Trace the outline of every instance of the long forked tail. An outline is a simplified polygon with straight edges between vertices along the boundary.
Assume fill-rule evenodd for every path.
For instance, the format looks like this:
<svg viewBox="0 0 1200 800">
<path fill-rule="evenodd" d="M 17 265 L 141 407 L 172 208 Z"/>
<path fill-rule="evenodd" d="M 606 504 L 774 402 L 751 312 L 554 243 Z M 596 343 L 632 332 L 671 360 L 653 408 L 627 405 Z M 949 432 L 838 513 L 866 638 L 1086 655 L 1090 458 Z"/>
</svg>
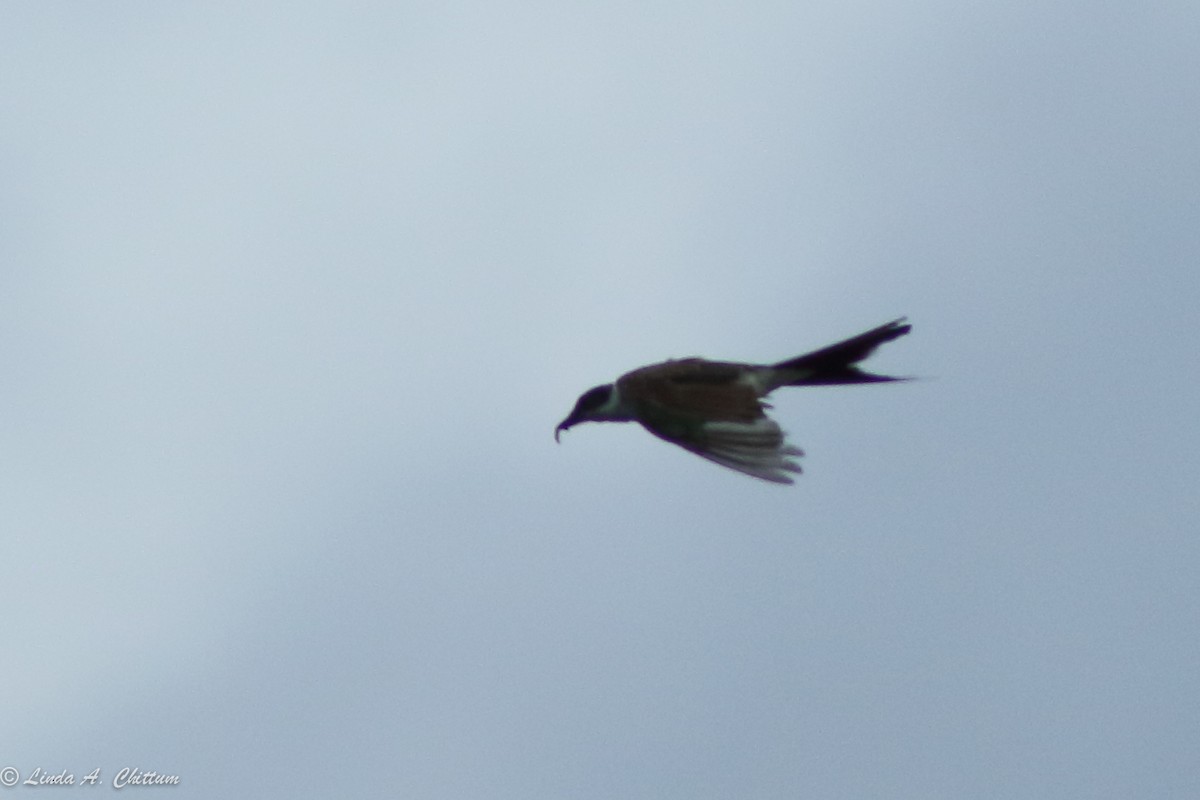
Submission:
<svg viewBox="0 0 1200 800">
<path fill-rule="evenodd" d="M 896 381 L 905 379 L 874 374 L 859 369 L 856 364 L 866 358 L 880 345 L 909 333 L 911 327 L 904 317 L 849 339 L 801 356 L 772 365 L 776 371 L 775 386 L 830 385 Z"/>
</svg>

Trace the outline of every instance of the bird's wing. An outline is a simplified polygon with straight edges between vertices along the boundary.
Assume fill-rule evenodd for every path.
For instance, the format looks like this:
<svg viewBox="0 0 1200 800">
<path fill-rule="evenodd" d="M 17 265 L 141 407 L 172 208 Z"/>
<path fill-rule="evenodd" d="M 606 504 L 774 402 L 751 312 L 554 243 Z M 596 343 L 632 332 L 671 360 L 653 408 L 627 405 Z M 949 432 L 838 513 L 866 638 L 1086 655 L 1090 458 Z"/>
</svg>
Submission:
<svg viewBox="0 0 1200 800">
<path fill-rule="evenodd" d="M 721 465 L 758 478 L 778 483 L 793 483 L 789 473 L 800 473 L 800 466 L 788 457 L 803 455 L 799 449 L 788 445 L 778 424 L 767 416 L 754 388 L 742 379 L 748 366 L 690 359 L 644 368 L 623 376 L 618 383 L 622 396 L 637 398 L 638 419 L 647 430 L 665 440 Z"/>
<path fill-rule="evenodd" d="M 683 435 L 665 433 L 646 423 L 642 423 L 650 432 L 695 454 L 721 465 L 748 475 L 776 483 L 789 484 L 794 482 L 789 473 L 801 473 L 801 466 L 789 457 L 803 455 L 803 451 L 787 444 L 783 433 L 776 422 L 765 416 L 754 422 L 708 422 Z"/>
</svg>

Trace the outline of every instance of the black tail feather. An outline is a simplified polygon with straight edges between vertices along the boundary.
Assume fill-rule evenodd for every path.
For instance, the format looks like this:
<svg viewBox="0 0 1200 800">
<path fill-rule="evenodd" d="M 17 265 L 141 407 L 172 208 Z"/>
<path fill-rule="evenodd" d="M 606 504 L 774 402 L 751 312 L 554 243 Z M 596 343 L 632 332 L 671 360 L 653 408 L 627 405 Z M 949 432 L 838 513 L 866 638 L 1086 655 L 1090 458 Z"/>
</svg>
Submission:
<svg viewBox="0 0 1200 800">
<path fill-rule="evenodd" d="M 897 381 L 905 379 L 874 374 L 863 371 L 856 366 L 857 362 L 864 360 L 880 345 L 909 333 L 912 325 L 906 323 L 905 318 L 901 318 L 887 324 L 849 339 L 801 356 L 772 365 L 774 369 L 794 373 L 796 377 L 787 379 L 782 385 L 832 385 Z"/>
</svg>

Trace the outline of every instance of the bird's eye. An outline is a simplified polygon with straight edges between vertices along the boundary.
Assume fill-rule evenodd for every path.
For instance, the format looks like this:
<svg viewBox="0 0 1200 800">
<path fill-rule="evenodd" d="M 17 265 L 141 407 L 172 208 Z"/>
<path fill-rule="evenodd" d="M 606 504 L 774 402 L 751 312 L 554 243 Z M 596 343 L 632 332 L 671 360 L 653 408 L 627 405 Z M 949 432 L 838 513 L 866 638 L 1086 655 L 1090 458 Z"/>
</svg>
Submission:
<svg viewBox="0 0 1200 800">
<path fill-rule="evenodd" d="M 589 410 L 601 407 L 607 402 L 611 394 L 612 387 L 608 385 L 603 386 L 598 386 L 585 392 L 579 399 L 578 404 L 581 410 Z"/>
</svg>

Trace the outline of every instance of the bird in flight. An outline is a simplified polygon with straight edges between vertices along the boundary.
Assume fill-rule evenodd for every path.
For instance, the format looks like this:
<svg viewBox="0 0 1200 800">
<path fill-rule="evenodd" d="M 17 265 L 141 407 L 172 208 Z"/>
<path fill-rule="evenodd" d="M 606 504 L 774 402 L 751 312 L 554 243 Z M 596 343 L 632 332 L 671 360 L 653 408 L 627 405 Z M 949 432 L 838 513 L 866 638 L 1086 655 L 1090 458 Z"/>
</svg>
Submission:
<svg viewBox="0 0 1200 800">
<path fill-rule="evenodd" d="M 790 458 L 804 455 L 801 450 L 788 444 L 779 425 L 764 412 L 771 407 L 761 399 L 782 386 L 811 386 L 890 382 L 904 379 L 865 372 L 856 365 L 882 344 L 909 333 L 911 326 L 902 318 L 846 340 L 783 362 L 767 365 L 710 361 L 698 358 L 672 360 L 636 369 L 621 376 L 615 383 L 598 386 L 582 394 L 568 416 L 554 429 L 557 442 L 562 431 L 584 422 L 638 422 L 652 434 L 718 464 L 764 480 L 782 484 L 794 483 L 789 473 L 801 473 L 800 465 Z"/>
</svg>

